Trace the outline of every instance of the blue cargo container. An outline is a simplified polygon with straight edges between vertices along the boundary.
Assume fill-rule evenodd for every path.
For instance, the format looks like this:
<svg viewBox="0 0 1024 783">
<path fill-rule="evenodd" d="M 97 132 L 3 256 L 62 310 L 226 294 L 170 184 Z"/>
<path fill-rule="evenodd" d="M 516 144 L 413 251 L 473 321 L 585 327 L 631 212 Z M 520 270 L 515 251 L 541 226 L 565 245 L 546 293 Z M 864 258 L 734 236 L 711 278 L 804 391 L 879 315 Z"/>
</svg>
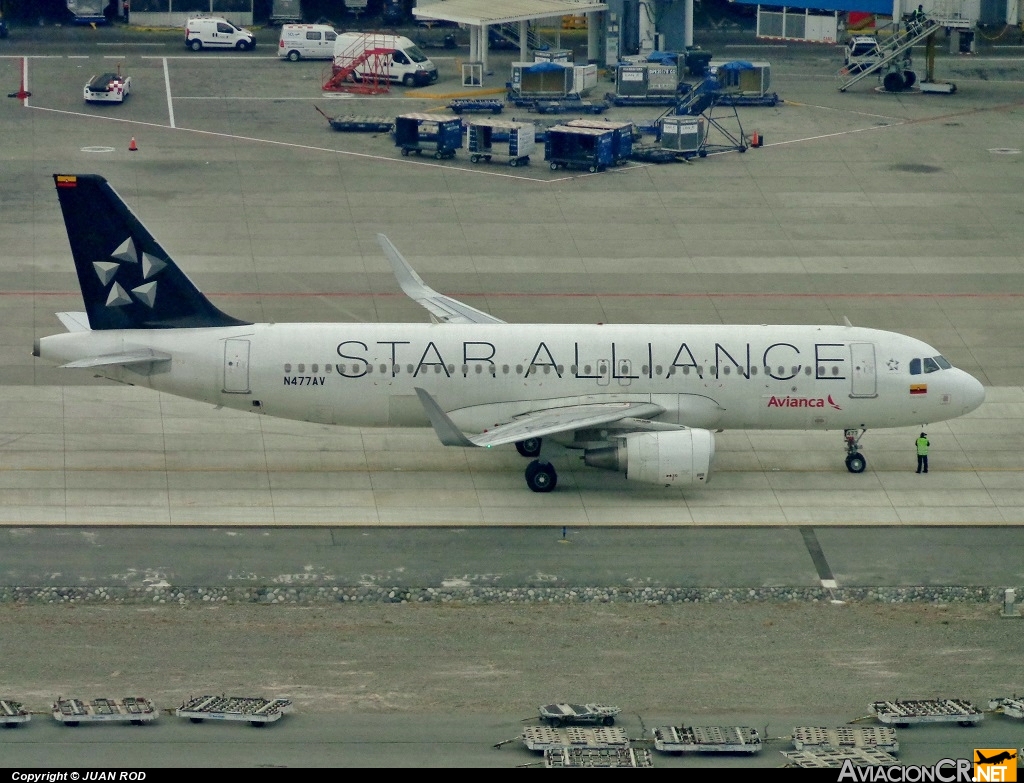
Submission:
<svg viewBox="0 0 1024 783">
<path fill-rule="evenodd" d="M 613 133 L 613 160 L 616 165 L 621 165 L 630 159 L 636 134 L 633 123 L 609 120 L 582 119 L 570 120 L 564 124 L 571 127 L 581 127 L 608 130 Z"/>
<path fill-rule="evenodd" d="M 548 129 L 545 138 L 545 157 L 553 171 L 561 167 L 585 168 L 592 172 L 600 171 L 615 163 L 614 150 L 614 134 L 611 130 L 563 125 L 559 125 Z"/>
<path fill-rule="evenodd" d="M 403 156 L 408 156 L 411 151 L 421 155 L 424 151 L 432 152 L 435 159 L 452 158 L 457 150 L 462 148 L 463 139 L 461 118 L 446 115 L 411 113 L 397 116 L 395 124 L 395 145 L 400 147 Z"/>
</svg>

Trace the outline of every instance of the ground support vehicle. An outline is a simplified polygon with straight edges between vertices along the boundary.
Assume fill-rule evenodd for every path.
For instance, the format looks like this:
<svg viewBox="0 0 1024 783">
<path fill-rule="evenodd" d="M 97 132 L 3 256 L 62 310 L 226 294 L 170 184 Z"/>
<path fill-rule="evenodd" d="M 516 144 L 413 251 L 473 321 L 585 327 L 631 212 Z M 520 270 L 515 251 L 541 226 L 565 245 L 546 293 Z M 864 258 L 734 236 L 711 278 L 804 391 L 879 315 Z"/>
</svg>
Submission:
<svg viewBox="0 0 1024 783">
<path fill-rule="evenodd" d="M 73 698 L 60 698 L 52 705 L 52 715 L 55 720 L 71 727 L 77 726 L 82 722 L 95 723 L 104 722 L 127 723 L 138 725 L 155 721 L 159 714 L 150 699 L 139 697 L 127 697 L 122 699 L 112 699 L 100 698 L 87 702 Z"/>
<path fill-rule="evenodd" d="M 313 106 L 328 122 L 333 130 L 341 132 L 392 132 L 395 124 L 393 118 L 354 115 L 335 117 L 328 117 L 319 107 Z"/>
<path fill-rule="evenodd" d="M 528 108 L 537 113 L 542 114 L 587 113 L 596 115 L 602 113 L 608 109 L 608 105 L 605 101 L 593 102 L 571 97 L 557 100 L 536 99 L 525 104 L 517 103 L 517 105 Z"/>
<path fill-rule="evenodd" d="M 812 749 L 825 747 L 834 749 L 849 748 L 871 748 L 894 754 L 899 753 L 899 745 L 894 728 L 883 726 L 854 726 L 847 725 L 836 727 L 795 727 L 793 733 L 793 745 L 796 750 Z"/>
<path fill-rule="evenodd" d="M 653 766 L 650 750 L 640 748 L 610 749 L 574 748 L 553 748 L 544 752 L 546 768 L 649 768 Z"/>
<path fill-rule="evenodd" d="M 261 727 L 268 723 L 277 722 L 283 715 L 292 711 L 292 701 L 281 698 L 269 700 L 259 697 L 233 697 L 210 695 L 204 695 L 191 698 L 175 711 L 175 716 L 187 718 L 194 723 L 200 723 L 206 720 L 237 721 L 247 722 L 256 727 Z"/>
<path fill-rule="evenodd" d="M 584 704 L 555 703 L 539 706 L 540 719 L 548 723 L 553 727 L 558 727 L 564 725 L 577 725 L 598 724 L 606 726 L 613 726 L 616 718 L 621 712 L 620 707 L 593 703 Z"/>
<path fill-rule="evenodd" d="M 532 751 L 544 751 L 555 748 L 574 747 L 585 747 L 593 749 L 628 748 L 630 744 L 626 730 L 618 727 L 596 727 L 570 726 L 562 728 L 556 728 L 548 726 L 528 726 L 523 729 L 521 738 L 526 748 Z"/>
<path fill-rule="evenodd" d="M 545 158 L 549 163 L 551 169 L 566 168 L 583 168 L 592 172 L 602 171 L 609 165 L 614 165 L 614 135 L 612 131 L 593 128 L 572 127 L 567 125 L 558 125 L 548 129 L 545 138 Z"/>
<path fill-rule="evenodd" d="M 395 145 L 401 148 L 402 156 L 408 156 L 412 151 L 421 156 L 424 152 L 431 152 L 435 159 L 453 158 L 457 150 L 462 148 L 463 139 L 461 118 L 435 114 L 419 113 L 410 113 L 397 116 L 395 123 Z"/>
<path fill-rule="evenodd" d="M 493 114 L 499 114 L 504 110 L 504 105 L 501 101 L 494 99 L 454 99 L 449 102 L 448 106 L 454 113 L 459 114 L 465 112 L 489 112 Z"/>
<path fill-rule="evenodd" d="M 122 76 L 118 73 L 104 73 L 93 77 L 85 84 L 83 92 L 85 102 L 90 103 L 122 103 L 124 99 L 130 93 L 131 85 L 131 77 Z"/>
<path fill-rule="evenodd" d="M 931 699 L 929 700 L 909 700 L 879 701 L 872 703 L 871 709 L 880 722 L 900 727 L 918 723 L 954 722 L 962 726 L 969 726 L 980 722 L 985 715 L 970 702 L 962 699 Z"/>
<path fill-rule="evenodd" d="M 756 729 L 742 726 L 697 726 L 693 727 L 681 726 L 666 726 L 654 728 L 655 749 L 670 753 L 697 752 L 702 753 L 719 752 L 756 754 L 762 750 L 762 740 Z"/>
<path fill-rule="evenodd" d="M 1015 695 L 1012 697 L 1001 697 L 990 700 L 988 709 L 998 712 L 1000 712 L 1008 717 L 1019 719 L 1024 719 L 1024 697 Z"/>
<path fill-rule="evenodd" d="M 469 122 L 467 133 L 468 149 L 472 163 L 477 163 L 481 160 L 489 161 L 494 157 L 502 158 L 512 167 L 530 164 L 530 155 L 535 149 L 535 126 L 528 122 L 493 120 L 482 120 Z M 508 144 L 499 149 L 495 146 L 501 138 Z"/>
<path fill-rule="evenodd" d="M 12 728 L 23 723 L 27 723 L 31 719 L 31 715 L 24 709 L 22 703 L 12 700 L 0 699 L 0 726 L 7 728 Z"/>
<path fill-rule="evenodd" d="M 205 48 L 235 49 L 241 51 L 252 50 L 256 45 L 256 40 L 252 32 L 244 28 L 238 27 L 224 18 L 218 17 L 195 17 L 187 20 L 185 27 L 185 47 L 197 52 Z"/>
</svg>

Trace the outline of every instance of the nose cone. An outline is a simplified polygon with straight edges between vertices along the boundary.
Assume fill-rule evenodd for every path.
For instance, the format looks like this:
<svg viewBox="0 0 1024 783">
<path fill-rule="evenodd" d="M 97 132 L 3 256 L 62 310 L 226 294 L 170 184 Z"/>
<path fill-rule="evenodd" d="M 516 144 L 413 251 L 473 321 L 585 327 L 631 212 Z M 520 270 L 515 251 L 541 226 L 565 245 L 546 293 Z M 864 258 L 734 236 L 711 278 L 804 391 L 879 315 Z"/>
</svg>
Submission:
<svg viewBox="0 0 1024 783">
<path fill-rule="evenodd" d="M 964 413 L 972 411 L 978 408 L 985 401 L 985 391 L 983 385 L 975 378 L 967 373 L 964 373 L 964 377 L 962 385 L 962 393 Z"/>
</svg>

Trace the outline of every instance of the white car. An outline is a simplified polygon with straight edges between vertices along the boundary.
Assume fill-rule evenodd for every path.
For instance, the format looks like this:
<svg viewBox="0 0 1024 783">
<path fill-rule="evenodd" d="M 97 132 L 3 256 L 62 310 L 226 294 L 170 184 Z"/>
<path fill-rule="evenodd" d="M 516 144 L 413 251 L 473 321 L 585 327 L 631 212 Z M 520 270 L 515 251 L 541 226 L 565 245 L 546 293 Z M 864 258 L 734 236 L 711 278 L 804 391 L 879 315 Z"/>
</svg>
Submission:
<svg viewBox="0 0 1024 783">
<path fill-rule="evenodd" d="M 93 77 L 87 82 L 84 88 L 84 101 L 89 102 L 110 102 L 121 103 L 129 93 L 131 86 L 131 78 L 115 73 L 105 73 Z"/>
</svg>

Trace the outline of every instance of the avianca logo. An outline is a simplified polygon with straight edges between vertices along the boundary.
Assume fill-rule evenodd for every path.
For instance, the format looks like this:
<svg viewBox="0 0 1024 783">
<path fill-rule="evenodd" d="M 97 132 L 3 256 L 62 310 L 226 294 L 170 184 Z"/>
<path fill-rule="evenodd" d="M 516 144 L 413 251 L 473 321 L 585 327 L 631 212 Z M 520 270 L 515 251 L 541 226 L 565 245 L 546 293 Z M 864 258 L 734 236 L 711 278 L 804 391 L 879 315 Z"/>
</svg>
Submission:
<svg viewBox="0 0 1024 783">
<path fill-rule="evenodd" d="M 824 408 L 826 405 L 836 410 L 843 410 L 838 406 L 830 395 L 825 398 L 793 397 L 789 396 L 781 397 L 777 397 L 773 395 L 769 399 L 767 407 L 772 408 Z"/>
</svg>

